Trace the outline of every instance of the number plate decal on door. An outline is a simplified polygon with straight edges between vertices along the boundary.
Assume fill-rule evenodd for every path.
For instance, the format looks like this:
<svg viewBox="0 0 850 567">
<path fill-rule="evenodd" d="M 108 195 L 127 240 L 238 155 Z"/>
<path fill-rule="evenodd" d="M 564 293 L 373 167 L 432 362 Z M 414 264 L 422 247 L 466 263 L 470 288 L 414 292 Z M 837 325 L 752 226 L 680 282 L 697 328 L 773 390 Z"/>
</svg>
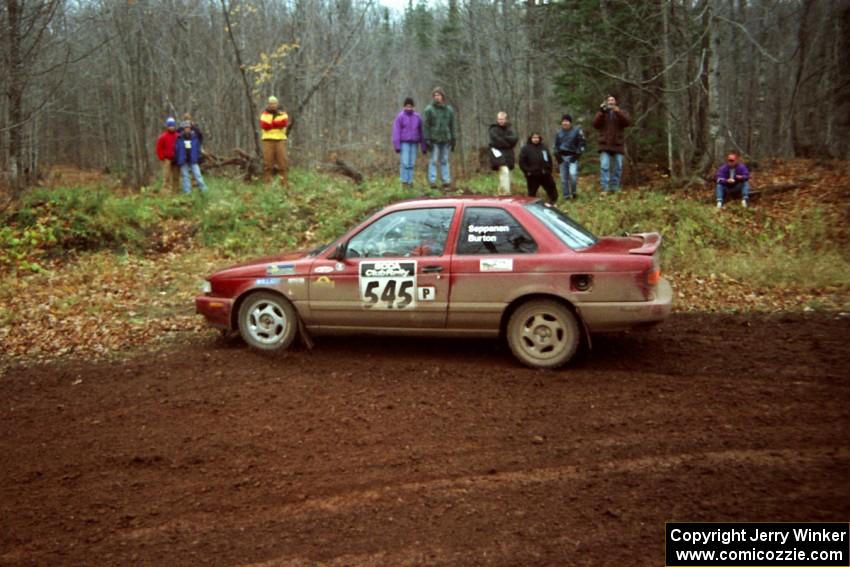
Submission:
<svg viewBox="0 0 850 567">
<path fill-rule="evenodd" d="M 415 307 L 416 301 L 416 283 L 417 261 L 364 261 L 359 264 L 359 288 L 361 303 L 368 309 L 405 309 Z"/>
</svg>

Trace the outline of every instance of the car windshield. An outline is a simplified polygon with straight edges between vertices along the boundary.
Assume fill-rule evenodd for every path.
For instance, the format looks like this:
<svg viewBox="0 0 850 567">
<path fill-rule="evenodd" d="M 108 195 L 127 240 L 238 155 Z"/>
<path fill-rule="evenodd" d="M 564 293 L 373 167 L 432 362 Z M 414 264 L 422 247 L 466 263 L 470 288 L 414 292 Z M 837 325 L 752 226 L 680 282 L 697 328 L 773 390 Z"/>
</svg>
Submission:
<svg viewBox="0 0 850 567">
<path fill-rule="evenodd" d="M 526 206 L 526 208 L 565 244 L 575 250 L 585 249 L 595 244 L 598 240 L 592 233 L 558 209 L 541 201 L 537 201 Z"/>
</svg>

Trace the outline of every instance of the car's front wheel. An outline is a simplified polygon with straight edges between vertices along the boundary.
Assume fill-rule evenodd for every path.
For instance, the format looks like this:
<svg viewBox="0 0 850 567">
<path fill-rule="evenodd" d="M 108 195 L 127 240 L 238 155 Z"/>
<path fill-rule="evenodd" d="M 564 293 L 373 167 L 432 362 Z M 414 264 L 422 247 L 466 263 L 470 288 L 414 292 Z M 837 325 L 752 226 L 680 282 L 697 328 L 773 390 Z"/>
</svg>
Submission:
<svg viewBox="0 0 850 567">
<path fill-rule="evenodd" d="M 297 314 L 292 306 L 286 299 L 279 295 L 267 292 L 255 292 L 244 300 L 239 310 L 238 319 L 239 331 L 243 339 L 249 345 L 260 350 L 269 351 L 284 349 L 291 345 L 296 336 L 298 325 Z"/>
<path fill-rule="evenodd" d="M 512 352 L 519 361 L 530 367 L 552 369 L 562 366 L 572 358 L 578 347 L 580 340 L 580 332 L 577 319 L 570 309 L 557 301 L 545 299 L 529 300 L 520 306 L 512 314 L 507 325 L 507 340 Z"/>
</svg>

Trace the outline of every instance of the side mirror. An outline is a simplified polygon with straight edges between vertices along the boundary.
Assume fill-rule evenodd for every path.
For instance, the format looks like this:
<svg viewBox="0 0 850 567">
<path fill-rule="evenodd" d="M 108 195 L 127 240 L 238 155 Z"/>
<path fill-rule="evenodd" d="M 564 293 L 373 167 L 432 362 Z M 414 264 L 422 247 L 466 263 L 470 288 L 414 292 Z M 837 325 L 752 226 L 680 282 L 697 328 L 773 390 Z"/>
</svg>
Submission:
<svg viewBox="0 0 850 567">
<path fill-rule="evenodd" d="M 338 243 L 333 253 L 330 257 L 330 259 L 341 261 L 345 259 L 346 253 L 346 247 L 347 249 L 346 243 Z"/>
</svg>

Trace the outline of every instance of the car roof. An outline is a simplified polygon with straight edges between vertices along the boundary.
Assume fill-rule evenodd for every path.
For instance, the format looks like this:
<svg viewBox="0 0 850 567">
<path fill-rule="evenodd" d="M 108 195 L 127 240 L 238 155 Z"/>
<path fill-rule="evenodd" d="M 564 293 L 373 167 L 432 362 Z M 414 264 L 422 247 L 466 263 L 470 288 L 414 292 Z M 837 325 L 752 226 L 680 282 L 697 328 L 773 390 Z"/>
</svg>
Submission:
<svg viewBox="0 0 850 567">
<path fill-rule="evenodd" d="M 447 196 L 415 198 L 400 201 L 386 207 L 384 210 L 393 210 L 399 208 L 422 207 L 449 206 L 457 206 L 465 204 L 472 204 L 484 206 L 520 206 L 540 200 L 538 198 L 523 196 L 500 196 L 478 195 L 461 195 L 457 196 Z"/>
</svg>

